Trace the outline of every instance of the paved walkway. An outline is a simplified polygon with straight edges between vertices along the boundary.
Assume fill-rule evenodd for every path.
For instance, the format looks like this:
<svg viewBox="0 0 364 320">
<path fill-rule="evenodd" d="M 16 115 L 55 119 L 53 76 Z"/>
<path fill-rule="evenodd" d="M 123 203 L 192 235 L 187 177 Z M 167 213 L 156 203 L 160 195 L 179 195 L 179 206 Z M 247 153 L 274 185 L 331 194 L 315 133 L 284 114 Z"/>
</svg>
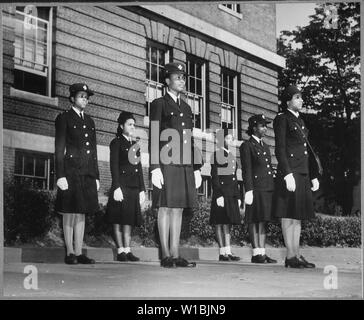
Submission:
<svg viewBox="0 0 364 320">
<path fill-rule="evenodd" d="M 325 289 L 324 284 L 326 275 L 323 268 L 309 269 L 286 269 L 281 264 L 273 265 L 255 265 L 244 262 L 231 263 L 225 262 L 199 261 L 196 268 L 186 268 L 167 269 L 161 268 L 158 262 L 144 262 L 130 263 L 106 262 L 93 265 L 82 265 L 70 266 L 62 264 L 32 263 L 6 263 L 4 273 L 4 293 L 5 297 L 58 298 L 178 298 L 184 297 L 229 298 L 265 297 L 270 298 L 361 298 L 362 292 L 362 284 L 361 269 L 354 268 L 337 267 L 337 289 Z M 29 274 L 24 272 L 24 268 L 29 265 L 33 265 L 37 268 L 38 276 L 38 290 L 24 288 L 24 280 Z M 326 280 L 329 284 L 334 282 Z"/>
</svg>

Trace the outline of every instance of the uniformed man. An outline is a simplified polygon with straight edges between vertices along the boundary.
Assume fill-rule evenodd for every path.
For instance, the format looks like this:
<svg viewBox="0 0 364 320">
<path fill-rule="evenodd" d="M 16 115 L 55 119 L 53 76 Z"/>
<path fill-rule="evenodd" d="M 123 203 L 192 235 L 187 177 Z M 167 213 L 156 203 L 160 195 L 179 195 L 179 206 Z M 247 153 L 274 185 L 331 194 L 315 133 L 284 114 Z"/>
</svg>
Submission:
<svg viewBox="0 0 364 320">
<path fill-rule="evenodd" d="M 312 163 L 313 156 L 310 152 L 307 138 L 308 130 L 299 112 L 302 108 L 303 102 L 301 93 L 296 86 L 291 85 L 286 88 L 283 94 L 282 103 L 283 112 L 278 114 L 274 120 L 273 124 L 275 135 L 275 151 L 278 162 L 277 184 L 275 190 L 275 196 L 274 215 L 281 219 L 283 235 L 287 249 L 287 257 L 285 261 L 285 267 L 302 268 L 312 268 L 316 266 L 312 263 L 309 263 L 303 256 L 299 254 L 299 242 L 301 230 L 301 220 L 312 219 L 314 215 L 312 193 L 319 189 L 318 174 L 317 167 Z"/>
<path fill-rule="evenodd" d="M 253 250 L 252 263 L 275 263 L 278 262 L 265 254 L 266 227 L 266 222 L 272 220 L 272 201 L 274 186 L 274 174 L 271 160 L 271 156 L 269 147 L 263 140 L 267 130 L 267 126 L 268 122 L 263 114 L 251 116 L 248 120 L 249 126 L 246 133 L 252 137 L 240 146 L 240 150 L 243 182 L 245 187 L 246 221 L 249 226 L 249 233 Z"/>
<path fill-rule="evenodd" d="M 197 194 L 196 190 L 201 184 L 202 180 L 200 170 L 202 163 L 202 157 L 196 158 L 195 149 L 192 136 L 193 122 L 193 115 L 190 106 L 181 99 L 181 94 L 185 89 L 185 66 L 180 63 L 170 63 L 165 66 L 165 75 L 166 93 L 163 97 L 153 100 L 150 110 L 150 133 L 149 140 L 150 168 L 153 187 L 153 207 L 158 208 L 158 225 L 162 254 L 161 267 L 192 267 L 196 265 L 179 256 L 179 244 L 183 209 L 190 209 L 197 205 Z"/>
<path fill-rule="evenodd" d="M 93 213 L 99 210 L 98 198 L 99 180 L 99 174 L 97 156 L 96 133 L 94 122 L 90 116 L 84 113 L 90 97 L 93 93 L 85 83 L 75 83 L 69 87 L 69 99 L 72 104 L 70 108 L 57 116 L 55 123 L 56 127 L 55 146 L 56 172 L 58 191 L 57 189 L 56 210 L 63 215 L 63 225 L 64 235 L 67 253 L 65 259 L 66 264 L 92 264 L 96 262 L 82 253 L 82 248 L 85 224 L 85 214 Z M 73 236 L 74 240 L 75 248 L 73 246 Z"/>
</svg>

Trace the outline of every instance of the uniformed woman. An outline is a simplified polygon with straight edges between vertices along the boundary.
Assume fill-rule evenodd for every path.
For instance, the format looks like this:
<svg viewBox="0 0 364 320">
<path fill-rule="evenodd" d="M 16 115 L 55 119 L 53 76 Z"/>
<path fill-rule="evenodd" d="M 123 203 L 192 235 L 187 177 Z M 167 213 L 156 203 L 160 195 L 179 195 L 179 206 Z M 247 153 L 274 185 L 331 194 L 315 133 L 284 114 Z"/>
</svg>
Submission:
<svg viewBox="0 0 364 320">
<path fill-rule="evenodd" d="M 240 146 L 240 151 L 242 167 L 242 174 L 245 191 L 245 201 L 246 207 L 245 216 L 246 222 L 249 226 L 249 233 L 253 250 L 253 254 L 251 260 L 252 263 L 276 263 L 277 261 L 266 255 L 265 251 L 266 229 L 266 222 L 272 220 L 272 201 L 274 186 L 273 171 L 271 161 L 271 156 L 269 146 L 263 142 L 263 138 L 267 130 L 267 124 L 271 123 L 266 120 L 264 115 L 254 115 L 248 119 L 249 125 L 247 132 L 251 137 Z"/>
<path fill-rule="evenodd" d="M 232 134 L 229 134 L 227 129 L 221 129 L 216 133 L 217 149 L 211 156 L 211 168 L 212 186 L 213 192 L 212 197 L 210 217 L 210 224 L 214 225 L 219 248 L 219 261 L 238 261 L 240 258 L 231 253 L 230 236 L 230 225 L 234 224 L 237 225 L 241 224 L 240 207 L 241 203 L 240 194 L 237 177 L 237 170 L 236 155 L 229 149 L 234 139 Z"/>
<path fill-rule="evenodd" d="M 312 268 L 316 266 L 312 263 L 309 263 L 299 252 L 299 245 L 301 230 L 301 220 L 312 219 L 314 215 L 312 193 L 319 189 L 319 183 L 317 177 L 318 173 L 317 169 L 310 160 L 308 147 L 306 139 L 308 132 L 304 122 L 299 113 L 302 107 L 303 102 L 300 91 L 294 86 L 289 86 L 284 90 L 282 101 L 283 112 L 278 114 L 274 120 L 275 144 L 275 151 L 278 162 L 278 172 L 274 198 L 274 213 L 276 217 L 281 218 L 282 230 L 287 251 L 287 256 L 285 262 L 285 267 L 300 268 Z"/>
<path fill-rule="evenodd" d="M 95 261 L 82 254 L 82 248 L 85 225 L 85 214 L 93 213 L 99 210 L 98 198 L 99 180 L 99 174 L 97 156 L 96 131 L 94 122 L 91 117 L 84 113 L 90 97 L 93 93 L 85 83 L 77 83 L 70 86 L 69 90 L 70 94 L 69 98 L 72 104 L 70 109 L 58 115 L 55 122 L 56 129 L 55 144 L 56 173 L 58 190 L 57 189 L 56 210 L 63 215 L 63 226 L 64 236 L 67 253 L 65 260 L 65 264 L 93 264 Z M 73 237 L 75 246 L 73 248 Z"/>
<path fill-rule="evenodd" d="M 196 189 L 200 186 L 202 181 L 200 169 L 202 165 L 202 156 L 194 146 L 192 134 L 193 124 L 193 115 L 190 106 L 180 98 L 181 94 L 185 89 L 185 66 L 180 63 L 170 63 L 165 66 L 165 75 L 166 93 L 163 97 L 153 100 L 150 109 L 150 126 L 149 145 L 151 178 L 153 185 L 153 193 L 152 197 L 153 207 L 158 209 L 158 227 L 162 254 L 161 267 L 192 267 L 196 265 L 179 256 L 179 246 L 183 209 L 191 209 L 197 205 L 197 193 Z"/>
<path fill-rule="evenodd" d="M 118 118 L 118 125 L 116 137 L 110 142 L 110 165 L 112 180 L 112 185 L 107 209 L 108 221 L 113 224 L 114 237 L 117 247 L 117 261 L 139 261 L 139 258 L 134 255 L 130 250 L 131 235 L 132 227 L 140 225 L 142 221 L 141 212 L 141 206 L 145 199 L 145 188 L 142 167 L 140 159 L 140 150 L 139 145 L 132 140 L 135 130 L 135 119 L 132 113 L 128 112 L 121 112 Z"/>
</svg>

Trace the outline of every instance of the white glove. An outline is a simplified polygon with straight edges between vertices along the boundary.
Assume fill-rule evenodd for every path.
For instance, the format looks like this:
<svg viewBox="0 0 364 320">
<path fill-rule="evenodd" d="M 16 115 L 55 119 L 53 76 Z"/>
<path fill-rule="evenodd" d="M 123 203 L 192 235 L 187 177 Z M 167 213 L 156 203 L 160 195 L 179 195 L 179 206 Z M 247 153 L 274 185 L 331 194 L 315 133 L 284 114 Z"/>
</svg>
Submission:
<svg viewBox="0 0 364 320">
<path fill-rule="evenodd" d="M 96 183 L 97 191 L 99 191 L 100 187 L 100 183 L 98 179 L 96 179 Z"/>
<path fill-rule="evenodd" d="M 312 180 L 311 181 L 312 185 L 311 190 L 314 192 L 318 190 L 319 188 L 319 182 L 317 178 L 316 178 Z"/>
<path fill-rule="evenodd" d="M 139 194 L 139 200 L 141 206 L 145 201 L 145 192 L 143 191 L 142 190 Z"/>
<path fill-rule="evenodd" d="M 293 174 L 291 173 L 287 175 L 284 178 L 286 182 L 286 186 L 288 191 L 290 192 L 294 192 L 296 188 L 295 180 Z"/>
<path fill-rule="evenodd" d="M 251 205 L 253 202 L 253 190 L 250 190 L 246 192 L 245 195 L 245 204 L 247 205 Z"/>
<path fill-rule="evenodd" d="M 238 199 L 238 206 L 240 209 L 241 205 L 241 201 L 242 200 Z"/>
<path fill-rule="evenodd" d="M 195 184 L 197 190 L 201 185 L 202 183 L 202 179 L 200 170 L 196 170 L 195 172 L 194 170 Z"/>
<path fill-rule="evenodd" d="M 120 202 L 124 200 L 122 191 L 120 187 L 114 190 L 114 194 L 113 196 L 115 201 L 120 201 Z"/>
<path fill-rule="evenodd" d="M 68 188 L 68 183 L 66 178 L 64 177 L 60 178 L 56 181 L 58 182 L 56 183 L 59 188 L 63 191 L 67 190 Z"/>
<path fill-rule="evenodd" d="M 162 189 L 162 185 L 164 184 L 164 180 L 163 175 L 160 168 L 159 168 L 152 170 L 152 184 L 157 187 L 157 188 Z"/>
<path fill-rule="evenodd" d="M 220 207 L 224 207 L 224 200 L 223 196 L 220 196 L 220 197 L 216 199 L 217 205 Z"/>
</svg>

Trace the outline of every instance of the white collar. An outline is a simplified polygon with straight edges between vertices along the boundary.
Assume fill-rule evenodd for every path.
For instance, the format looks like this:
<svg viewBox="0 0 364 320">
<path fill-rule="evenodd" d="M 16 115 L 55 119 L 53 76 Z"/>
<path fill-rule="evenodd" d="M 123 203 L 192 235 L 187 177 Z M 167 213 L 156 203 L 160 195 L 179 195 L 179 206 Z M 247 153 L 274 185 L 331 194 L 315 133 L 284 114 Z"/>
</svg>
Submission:
<svg viewBox="0 0 364 320">
<path fill-rule="evenodd" d="M 222 149 L 228 153 L 229 155 L 230 151 L 231 150 L 229 150 L 224 147 Z"/>
<path fill-rule="evenodd" d="M 123 134 L 122 134 L 125 138 L 127 140 L 130 142 L 131 142 L 131 138 Z"/>
<path fill-rule="evenodd" d="M 72 109 L 77 113 L 80 118 L 82 113 L 82 117 L 84 115 L 83 111 L 79 111 L 78 109 L 73 106 L 72 105 Z"/>
<path fill-rule="evenodd" d="M 290 109 L 286 109 L 289 111 L 295 116 L 298 118 L 299 116 L 299 112 L 294 111 Z"/>
<path fill-rule="evenodd" d="M 260 139 L 254 135 L 251 136 L 259 143 L 263 140 L 261 139 Z"/>
<path fill-rule="evenodd" d="M 177 96 L 173 93 L 167 88 L 167 92 L 172 98 L 175 102 L 176 103 L 177 103 L 177 99 L 181 96 L 179 95 Z"/>
</svg>

